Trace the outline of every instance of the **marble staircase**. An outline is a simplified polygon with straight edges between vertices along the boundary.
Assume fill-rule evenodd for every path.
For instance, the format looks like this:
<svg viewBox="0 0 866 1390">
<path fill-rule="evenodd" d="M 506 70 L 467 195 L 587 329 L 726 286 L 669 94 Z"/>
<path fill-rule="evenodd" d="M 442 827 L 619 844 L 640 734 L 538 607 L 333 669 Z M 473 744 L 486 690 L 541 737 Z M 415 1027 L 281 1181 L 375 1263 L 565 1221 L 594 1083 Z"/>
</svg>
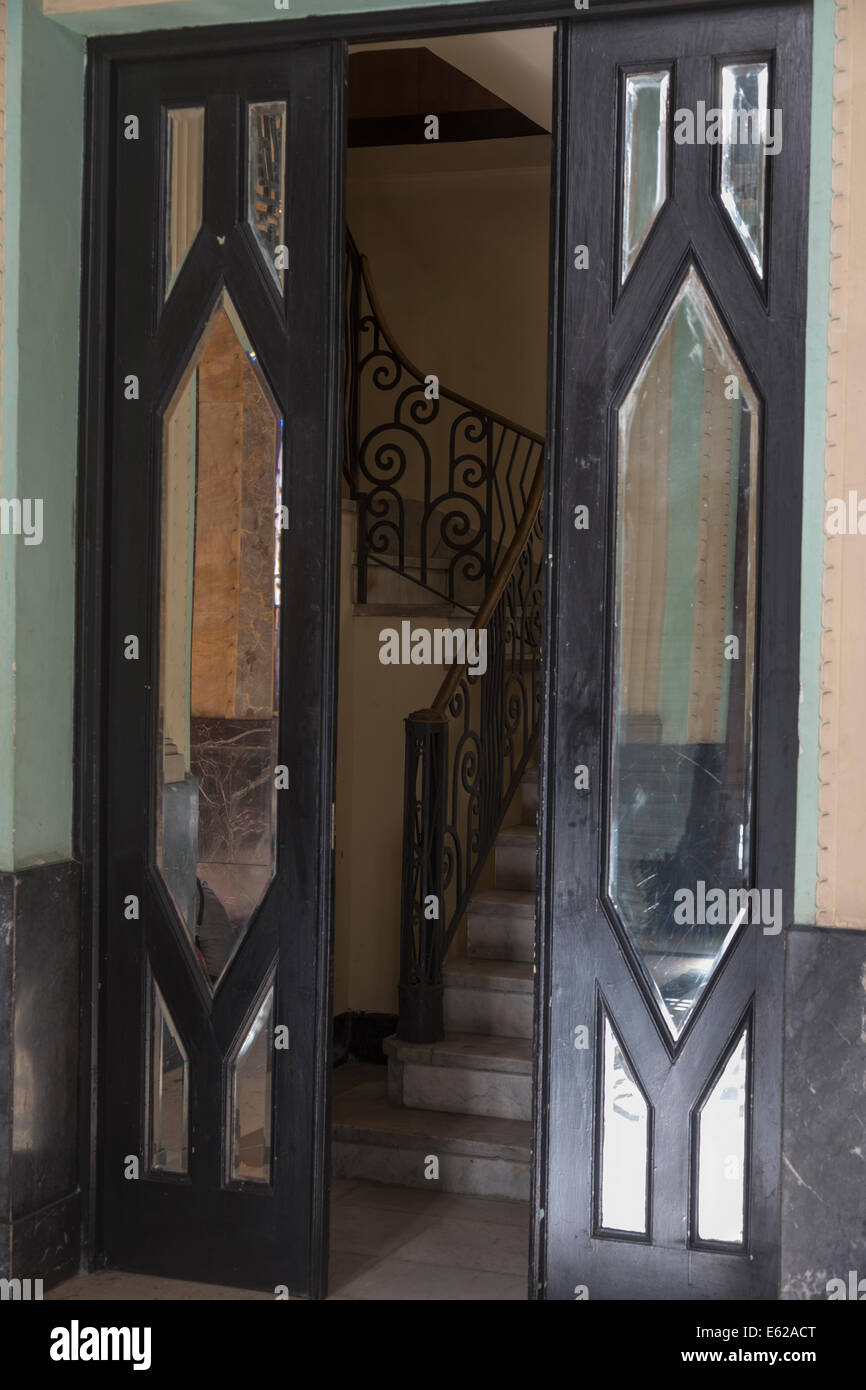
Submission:
<svg viewBox="0 0 866 1390">
<path fill-rule="evenodd" d="M 494 887 L 472 898 L 467 913 L 466 956 L 446 959 L 444 970 L 445 1039 L 435 1044 L 414 1044 L 387 1038 L 387 1090 L 371 1081 L 335 1097 L 332 1154 L 333 1175 L 423 1188 L 434 1185 L 448 1192 L 518 1199 L 529 1197 L 532 1069 L 533 977 L 535 927 L 537 768 L 527 771 L 520 789 L 522 824 L 501 831 L 495 845 Z M 428 1179 L 430 1157 L 438 1159 L 438 1180 Z"/>
</svg>

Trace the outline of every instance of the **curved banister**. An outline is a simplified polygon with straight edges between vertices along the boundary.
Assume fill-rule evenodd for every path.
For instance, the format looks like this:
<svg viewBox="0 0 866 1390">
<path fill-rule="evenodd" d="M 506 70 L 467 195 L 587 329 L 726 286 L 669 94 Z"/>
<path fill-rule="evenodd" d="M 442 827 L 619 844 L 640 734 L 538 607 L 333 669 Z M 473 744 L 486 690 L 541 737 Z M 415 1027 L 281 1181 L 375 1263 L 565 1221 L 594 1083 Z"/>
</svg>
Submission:
<svg viewBox="0 0 866 1390">
<path fill-rule="evenodd" d="M 428 394 L 428 378 L 396 342 L 385 322 L 366 259 L 347 233 L 346 328 L 346 377 L 344 435 L 344 471 L 351 495 L 359 504 L 357 551 L 358 602 L 366 602 L 370 564 L 392 570 L 471 614 L 491 585 L 524 514 L 543 450 L 543 437 L 439 382 L 436 396 Z"/>
<path fill-rule="evenodd" d="M 465 661 L 451 665 L 430 708 L 413 712 L 406 720 L 401 938 L 398 1036 L 405 1041 L 429 1043 L 443 1038 L 443 962 L 476 887 L 507 810 L 536 748 L 540 705 L 540 629 L 544 551 L 541 523 L 544 481 L 541 458 L 518 527 L 474 617 L 475 629 L 487 632 L 487 669 L 473 673 Z"/>
<path fill-rule="evenodd" d="M 526 501 L 525 511 L 504 558 L 475 616 L 473 627 L 479 631 L 486 628 L 516 567 L 519 558 L 537 521 L 543 499 L 544 487 L 543 454 Z M 443 715 L 458 683 L 465 664 L 454 663 L 449 669 L 431 706 L 432 714 Z"/>
</svg>

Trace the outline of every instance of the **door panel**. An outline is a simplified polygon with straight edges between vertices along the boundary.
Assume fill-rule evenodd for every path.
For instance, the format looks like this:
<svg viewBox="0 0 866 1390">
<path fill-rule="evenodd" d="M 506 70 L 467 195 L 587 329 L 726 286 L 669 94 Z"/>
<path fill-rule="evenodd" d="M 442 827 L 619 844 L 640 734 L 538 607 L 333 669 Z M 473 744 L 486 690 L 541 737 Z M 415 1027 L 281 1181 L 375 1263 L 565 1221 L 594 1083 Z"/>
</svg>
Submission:
<svg viewBox="0 0 866 1390">
<path fill-rule="evenodd" d="M 104 998 L 102 1244 L 110 1266 L 319 1296 L 325 1276 L 332 769 L 335 674 L 334 594 L 337 547 L 343 46 L 282 44 L 244 57 L 121 64 L 117 71 L 113 280 L 115 381 L 111 448 Z"/>
<path fill-rule="evenodd" d="M 792 910 L 797 739 L 799 538 L 808 166 L 810 13 L 806 5 L 780 4 L 633 20 L 574 17 L 560 35 L 556 281 L 548 527 L 557 561 L 548 594 L 547 716 L 542 771 L 542 1065 L 537 1110 L 542 1124 L 536 1224 L 536 1292 L 557 1299 L 760 1298 L 777 1297 L 783 927 Z M 722 144 L 707 143 L 706 114 L 718 109 Z M 752 139 L 751 111 L 767 108 L 763 143 Z M 781 147 L 771 153 L 777 110 L 783 114 Z"/>
</svg>

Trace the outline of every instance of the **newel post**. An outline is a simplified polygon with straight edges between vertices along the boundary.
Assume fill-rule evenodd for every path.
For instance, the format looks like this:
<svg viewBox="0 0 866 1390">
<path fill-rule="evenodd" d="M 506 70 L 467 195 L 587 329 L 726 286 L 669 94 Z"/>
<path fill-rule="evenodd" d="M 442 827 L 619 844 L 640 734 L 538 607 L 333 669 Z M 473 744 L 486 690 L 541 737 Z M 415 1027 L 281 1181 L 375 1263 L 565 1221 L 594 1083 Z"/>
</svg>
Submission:
<svg viewBox="0 0 866 1390">
<path fill-rule="evenodd" d="M 404 771 L 404 807 L 398 1038 L 411 1042 L 436 1042 L 444 1037 L 442 962 L 443 958 L 444 908 L 443 894 L 448 730 L 446 718 L 430 709 L 411 713 L 406 720 L 406 745 Z"/>
</svg>

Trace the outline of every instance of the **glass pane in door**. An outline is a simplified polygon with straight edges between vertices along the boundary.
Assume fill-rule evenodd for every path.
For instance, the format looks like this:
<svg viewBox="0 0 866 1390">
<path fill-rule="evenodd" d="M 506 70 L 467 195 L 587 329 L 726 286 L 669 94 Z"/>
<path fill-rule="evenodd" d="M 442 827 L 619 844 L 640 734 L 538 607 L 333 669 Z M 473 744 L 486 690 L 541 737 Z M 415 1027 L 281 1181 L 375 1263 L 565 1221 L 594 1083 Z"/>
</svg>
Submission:
<svg viewBox="0 0 866 1390">
<path fill-rule="evenodd" d="M 721 105 L 725 119 L 719 171 L 721 202 L 758 276 L 764 275 L 764 235 L 767 175 L 767 150 L 765 139 L 770 133 L 768 104 L 769 66 L 765 61 L 724 65 L 721 74 Z"/>
<path fill-rule="evenodd" d="M 151 1168 L 184 1174 L 188 1167 L 189 1069 L 188 1058 L 176 1027 L 158 987 L 154 982 L 152 987 L 151 1080 L 150 1114 L 151 1122 Z"/>
<path fill-rule="evenodd" d="M 741 1244 L 744 1236 L 748 1031 L 744 1030 L 729 1055 L 723 1069 L 698 1113 L 698 1157 L 697 1168 L 698 1188 L 697 1235 L 699 1240 Z"/>
<path fill-rule="evenodd" d="M 669 175 L 668 164 L 670 72 L 664 69 L 659 71 L 627 73 L 624 80 L 621 257 L 620 279 L 624 282 L 639 254 L 668 194 Z"/>
<path fill-rule="evenodd" d="M 166 114 L 166 176 L 165 199 L 165 295 L 169 295 L 179 271 L 193 243 L 202 221 L 204 156 L 204 134 L 205 114 L 204 107 L 182 107 L 168 110 Z"/>
<path fill-rule="evenodd" d="M 609 1021 L 605 1015 L 603 1041 L 600 1223 L 604 1229 L 645 1234 L 647 1229 L 648 1168 L 650 1144 L 648 1104 Z"/>
<path fill-rule="evenodd" d="M 213 314 L 191 367 L 166 414 L 163 438 L 159 711 L 156 861 L 191 946 L 208 981 L 215 986 L 269 886 L 275 869 L 280 516 L 282 477 L 282 421 L 230 299 L 224 296 Z"/>
<path fill-rule="evenodd" d="M 608 865 L 608 893 L 649 980 L 667 1028 L 678 1038 L 739 926 L 760 908 L 761 898 L 750 892 L 750 804 L 755 603 L 755 546 L 759 403 L 697 272 L 690 268 L 618 412 L 615 673 Z"/>
<path fill-rule="evenodd" d="M 249 107 L 248 147 L 248 219 L 258 247 L 270 273 L 282 292 L 284 282 L 285 260 L 284 234 L 285 220 L 285 134 L 287 105 L 285 101 L 251 103 Z"/>
<path fill-rule="evenodd" d="M 230 1176 L 235 1180 L 266 1182 L 270 1180 L 273 1069 L 273 1011 L 274 991 L 272 985 L 268 990 L 231 1063 L 231 1149 Z"/>
</svg>

